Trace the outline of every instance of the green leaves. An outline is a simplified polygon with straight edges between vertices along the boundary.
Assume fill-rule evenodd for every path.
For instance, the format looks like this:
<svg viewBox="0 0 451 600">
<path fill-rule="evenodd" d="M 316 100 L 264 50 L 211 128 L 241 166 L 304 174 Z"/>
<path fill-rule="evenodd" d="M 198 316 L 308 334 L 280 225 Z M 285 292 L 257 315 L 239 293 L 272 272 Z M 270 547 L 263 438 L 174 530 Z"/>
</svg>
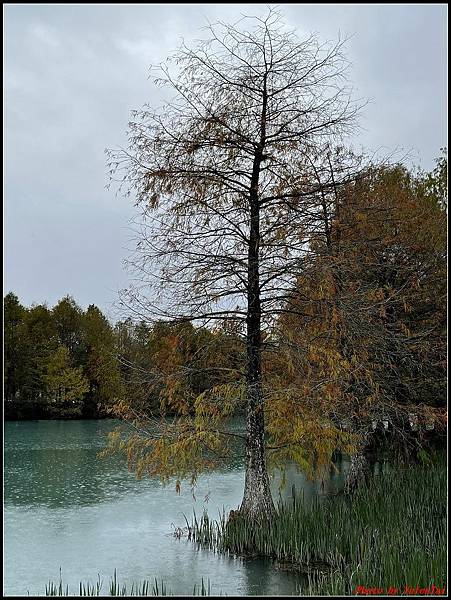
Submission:
<svg viewBox="0 0 451 600">
<path fill-rule="evenodd" d="M 5 390 L 7 414 L 16 418 L 92 416 L 100 415 L 99 404 L 107 405 L 119 400 L 123 391 L 116 349 L 118 341 L 110 324 L 98 308 L 92 305 L 84 312 L 70 296 L 65 297 L 50 311 L 46 305 L 39 305 L 24 309 L 13 294 L 8 294 L 5 299 L 5 349 L 6 359 Z"/>
<path fill-rule="evenodd" d="M 89 389 L 89 383 L 81 368 L 73 368 L 71 364 L 69 351 L 66 346 L 59 346 L 57 350 L 48 357 L 43 365 L 43 373 L 42 378 L 49 400 L 51 413 L 56 416 L 62 413 L 71 414 L 81 414 L 82 404 L 82 399 Z"/>
</svg>

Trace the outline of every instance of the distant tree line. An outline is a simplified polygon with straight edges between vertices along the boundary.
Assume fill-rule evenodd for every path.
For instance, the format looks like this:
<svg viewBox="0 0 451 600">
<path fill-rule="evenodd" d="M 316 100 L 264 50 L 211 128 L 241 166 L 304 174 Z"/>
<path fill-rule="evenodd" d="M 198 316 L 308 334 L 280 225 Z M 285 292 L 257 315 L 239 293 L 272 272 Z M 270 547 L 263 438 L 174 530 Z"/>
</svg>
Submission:
<svg viewBox="0 0 451 600">
<path fill-rule="evenodd" d="M 43 304 L 24 307 L 14 293 L 10 292 L 4 297 L 4 406 L 6 419 L 69 418 L 97 418 L 109 416 L 111 407 L 127 399 L 136 410 L 192 411 L 194 400 L 199 394 L 222 381 L 221 365 L 228 377 L 234 369 L 234 353 L 239 352 L 239 343 L 234 335 L 223 328 L 213 331 L 206 328 L 195 328 L 190 324 L 179 325 L 160 322 L 151 326 L 143 322 L 133 323 L 130 318 L 112 325 L 98 307 L 90 305 L 85 312 L 70 296 L 63 297 L 52 309 Z"/>
<path fill-rule="evenodd" d="M 121 376 L 116 357 L 116 339 L 114 329 L 99 309 L 92 304 L 84 312 L 69 295 L 59 301 L 52 309 L 44 305 L 34 305 L 29 308 L 24 307 L 14 293 L 8 293 L 4 300 L 4 385 L 5 417 L 18 419 L 43 418 L 92 418 L 104 414 L 103 406 L 119 398 L 122 390 Z"/>
</svg>

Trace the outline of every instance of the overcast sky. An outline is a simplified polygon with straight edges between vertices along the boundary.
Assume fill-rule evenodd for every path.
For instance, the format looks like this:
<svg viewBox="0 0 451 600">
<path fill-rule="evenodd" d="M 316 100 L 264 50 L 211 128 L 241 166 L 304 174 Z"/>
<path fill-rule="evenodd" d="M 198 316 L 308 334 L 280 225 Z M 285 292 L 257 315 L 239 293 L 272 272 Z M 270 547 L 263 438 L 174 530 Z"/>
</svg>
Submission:
<svg viewBox="0 0 451 600">
<path fill-rule="evenodd" d="M 203 36 L 202 25 L 220 19 L 233 22 L 242 14 L 263 16 L 267 10 L 264 4 L 195 5 L 4 5 L 5 63 L 5 224 L 4 289 L 14 291 L 24 304 L 47 302 L 52 305 L 61 297 L 70 293 L 83 308 L 94 302 L 111 317 L 118 290 L 129 283 L 121 262 L 128 254 L 129 220 L 135 213 L 131 202 L 105 189 L 107 178 L 104 149 L 123 145 L 130 111 L 158 100 L 160 93 L 148 78 L 148 66 L 162 61 L 176 47 L 182 37 L 188 42 Z M 339 32 L 353 36 L 348 45 L 348 56 L 352 62 L 352 81 L 359 97 L 371 98 L 361 123 L 365 129 L 356 142 L 370 148 L 404 148 L 410 151 L 414 162 L 430 170 L 441 147 L 447 145 L 446 65 L 447 9 L 445 5 L 278 5 L 288 24 L 302 36 L 316 31 L 321 39 L 336 40 Z"/>
</svg>

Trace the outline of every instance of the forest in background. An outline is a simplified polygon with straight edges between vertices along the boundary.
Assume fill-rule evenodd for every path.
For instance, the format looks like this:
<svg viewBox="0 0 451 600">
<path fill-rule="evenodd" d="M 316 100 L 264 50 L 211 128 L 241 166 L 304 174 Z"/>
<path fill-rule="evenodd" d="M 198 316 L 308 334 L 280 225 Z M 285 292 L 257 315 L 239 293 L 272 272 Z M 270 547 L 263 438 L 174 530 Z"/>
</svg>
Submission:
<svg viewBox="0 0 451 600">
<path fill-rule="evenodd" d="M 221 359 L 218 353 L 211 354 L 214 344 L 225 353 L 225 343 L 237 346 L 238 340 L 226 331 L 195 328 L 189 324 L 178 325 L 161 322 L 151 325 L 142 322 L 134 323 L 129 318 L 112 325 L 99 308 L 91 304 L 85 312 L 70 296 L 63 297 L 52 309 L 43 304 L 25 308 L 11 291 L 4 297 L 4 406 L 6 419 L 77 418 L 100 418 L 109 416 L 109 409 L 126 396 L 134 406 L 158 411 L 164 403 L 183 393 L 188 406 L 192 397 L 211 387 L 213 377 L 206 374 L 191 375 L 182 387 L 178 384 L 176 393 L 171 387 L 170 373 L 183 364 L 189 370 L 195 364 L 200 368 L 218 366 Z M 223 362 L 234 360 L 230 355 Z"/>
</svg>

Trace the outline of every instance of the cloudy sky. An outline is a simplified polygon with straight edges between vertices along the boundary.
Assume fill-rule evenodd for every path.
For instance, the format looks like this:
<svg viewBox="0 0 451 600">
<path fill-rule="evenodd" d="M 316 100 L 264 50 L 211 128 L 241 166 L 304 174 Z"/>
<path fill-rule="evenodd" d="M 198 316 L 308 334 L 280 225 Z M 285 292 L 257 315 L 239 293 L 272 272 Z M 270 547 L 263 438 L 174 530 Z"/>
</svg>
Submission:
<svg viewBox="0 0 451 600">
<path fill-rule="evenodd" d="M 130 245 L 130 219 L 135 213 L 131 202 L 106 189 L 107 177 L 104 149 L 123 146 L 130 112 L 148 102 L 158 102 L 160 92 L 148 78 L 148 66 L 160 62 L 177 46 L 182 37 L 188 42 L 205 35 L 201 28 L 210 20 L 234 21 L 243 14 L 261 16 L 266 13 L 266 4 L 125 5 L 11 5 L 4 6 L 5 62 L 5 132 L 4 229 L 5 238 L 4 289 L 14 291 L 25 305 L 47 301 L 51 305 L 69 293 L 84 307 L 93 302 L 114 317 L 113 303 L 117 300 L 117 291 L 128 283 L 122 264 Z M 336 40 L 339 33 L 353 36 L 348 45 L 348 56 L 352 62 L 352 80 L 358 96 L 372 99 L 365 111 L 358 143 L 370 148 L 408 149 L 413 161 L 426 169 L 432 168 L 440 147 L 447 145 L 446 66 L 447 9 L 445 5 L 278 5 L 288 24 L 302 36 L 316 31 L 321 39 Z"/>
</svg>

